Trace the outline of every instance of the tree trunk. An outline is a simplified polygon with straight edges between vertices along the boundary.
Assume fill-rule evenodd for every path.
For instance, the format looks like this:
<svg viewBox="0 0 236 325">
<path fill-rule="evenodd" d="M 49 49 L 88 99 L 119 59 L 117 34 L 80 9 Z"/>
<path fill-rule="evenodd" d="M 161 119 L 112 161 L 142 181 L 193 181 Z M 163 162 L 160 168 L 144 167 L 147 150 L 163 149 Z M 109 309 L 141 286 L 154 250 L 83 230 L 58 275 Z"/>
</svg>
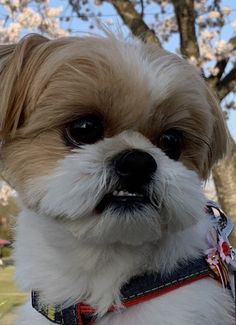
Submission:
<svg viewBox="0 0 236 325">
<path fill-rule="evenodd" d="M 194 58 L 198 59 L 200 55 L 199 46 L 197 40 L 195 26 L 194 0 L 172 0 L 172 4 L 173 4 L 177 21 L 179 31 L 180 35 L 180 45 L 181 53 L 184 58 Z"/>
<path fill-rule="evenodd" d="M 227 215 L 231 217 L 235 225 L 236 225 L 236 143 L 231 139 L 232 144 L 232 148 L 228 156 L 217 165 L 213 168 L 213 177 L 215 184 L 219 202 L 222 208 L 226 213 Z M 231 238 L 232 243 L 236 248 L 236 226 L 235 228 Z"/>
</svg>

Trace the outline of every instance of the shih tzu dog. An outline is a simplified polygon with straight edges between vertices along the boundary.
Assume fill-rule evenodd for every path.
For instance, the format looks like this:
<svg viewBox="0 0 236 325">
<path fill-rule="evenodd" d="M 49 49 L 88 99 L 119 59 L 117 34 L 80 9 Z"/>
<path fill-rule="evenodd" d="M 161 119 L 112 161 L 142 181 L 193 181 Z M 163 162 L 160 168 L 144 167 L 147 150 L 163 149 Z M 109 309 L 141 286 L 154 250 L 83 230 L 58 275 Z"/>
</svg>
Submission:
<svg viewBox="0 0 236 325">
<path fill-rule="evenodd" d="M 234 325 L 234 306 L 230 291 L 222 288 L 221 284 L 209 275 L 205 265 L 205 251 L 210 249 L 207 235 L 215 225 L 215 220 L 205 211 L 206 199 L 201 188 L 201 181 L 207 178 L 214 163 L 224 156 L 226 150 L 227 133 L 223 117 L 216 100 L 195 68 L 182 59 L 154 45 L 147 45 L 136 39 L 125 41 L 108 34 L 106 37 L 64 38 L 53 40 L 37 35 L 29 35 L 17 44 L 0 46 L 1 158 L 1 170 L 7 180 L 19 193 L 23 207 L 17 222 L 15 256 L 18 282 L 24 290 L 32 291 L 32 297 L 20 311 L 15 325 L 49 325 L 53 323 L 69 325 L 93 324 L 100 325 L 214 325 Z"/>
</svg>

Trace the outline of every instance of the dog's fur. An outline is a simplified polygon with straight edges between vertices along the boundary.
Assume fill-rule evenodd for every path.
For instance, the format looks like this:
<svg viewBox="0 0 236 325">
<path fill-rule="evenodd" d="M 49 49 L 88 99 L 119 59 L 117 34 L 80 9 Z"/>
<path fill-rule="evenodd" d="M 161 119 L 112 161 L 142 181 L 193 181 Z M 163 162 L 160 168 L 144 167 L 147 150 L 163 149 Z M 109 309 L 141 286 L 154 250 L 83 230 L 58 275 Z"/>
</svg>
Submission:
<svg viewBox="0 0 236 325">
<path fill-rule="evenodd" d="M 175 269 L 179 262 L 203 255 L 208 246 L 206 239 L 207 232 L 213 225 L 204 212 L 206 200 L 201 189 L 201 180 L 206 179 L 214 163 L 226 154 L 227 132 L 219 106 L 197 70 L 182 59 L 154 45 L 146 45 L 136 39 L 126 42 L 111 35 L 104 37 L 66 38 L 52 40 L 36 35 L 31 35 L 15 45 L 0 46 L 0 103 L 2 148 L 1 153 L 1 169 L 6 179 L 18 192 L 24 206 L 17 222 L 15 256 L 18 281 L 25 290 L 37 289 L 41 292 L 43 302 L 68 305 L 82 301 L 96 307 L 98 314 L 97 325 L 135 324 L 144 325 L 233 325 L 233 304 L 230 294 L 222 289 L 220 284 L 210 278 L 198 281 L 167 294 L 125 310 L 120 305 L 119 291 L 122 285 L 133 276 L 148 271 L 168 272 Z M 94 209 L 106 193 L 114 191 L 119 180 L 111 165 L 111 160 L 126 149 L 139 149 L 148 153 L 155 159 L 157 167 L 152 180 L 146 187 L 152 204 L 133 210 L 107 209 L 100 214 Z M 63 133 L 68 122 L 82 115 L 94 112 L 101 116 L 105 126 L 104 140 L 74 148 L 66 145 Z M 158 145 L 159 136 L 168 129 L 177 129 L 184 134 L 184 144 L 180 159 L 176 161 L 169 158 Z M 30 302 L 21 309 L 16 325 L 51 325 L 49 321 L 31 308 Z M 105 314 L 112 303 L 121 307 L 118 312 Z"/>
</svg>

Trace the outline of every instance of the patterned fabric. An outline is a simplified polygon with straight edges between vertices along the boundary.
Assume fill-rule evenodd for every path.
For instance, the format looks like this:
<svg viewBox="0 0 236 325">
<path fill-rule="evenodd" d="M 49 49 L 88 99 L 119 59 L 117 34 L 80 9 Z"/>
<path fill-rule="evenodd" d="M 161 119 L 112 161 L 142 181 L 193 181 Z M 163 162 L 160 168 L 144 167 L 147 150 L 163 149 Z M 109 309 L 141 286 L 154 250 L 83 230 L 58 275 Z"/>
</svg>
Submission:
<svg viewBox="0 0 236 325">
<path fill-rule="evenodd" d="M 206 259 L 212 271 L 222 284 L 223 288 L 227 288 L 229 289 L 233 286 L 230 282 L 230 274 L 235 273 L 236 269 L 236 254 L 235 249 L 231 246 L 228 238 L 233 229 L 233 224 L 231 220 L 225 214 L 216 204 L 215 202 L 209 201 L 207 206 L 208 212 L 211 216 L 217 220 L 216 226 L 208 232 L 207 236 L 207 240 L 210 248 L 205 251 Z"/>
</svg>

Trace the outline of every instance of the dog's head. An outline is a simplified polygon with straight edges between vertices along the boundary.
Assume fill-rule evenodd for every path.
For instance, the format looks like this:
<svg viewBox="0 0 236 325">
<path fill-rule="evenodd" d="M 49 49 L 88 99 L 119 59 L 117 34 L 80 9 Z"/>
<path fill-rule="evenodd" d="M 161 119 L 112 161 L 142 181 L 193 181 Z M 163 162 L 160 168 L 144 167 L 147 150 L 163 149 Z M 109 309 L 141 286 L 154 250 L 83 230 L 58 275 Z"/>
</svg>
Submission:
<svg viewBox="0 0 236 325">
<path fill-rule="evenodd" d="M 1 152 L 2 172 L 19 193 L 26 207 L 63 223 L 81 240 L 99 243 L 118 242 L 136 244 L 160 239 L 164 231 L 175 231 L 191 225 L 202 212 L 204 200 L 200 190 L 200 180 L 206 178 L 213 164 L 225 154 L 227 134 L 223 118 L 217 103 L 196 69 L 180 58 L 154 45 L 145 45 L 140 40 L 123 41 L 111 36 L 106 37 L 68 38 L 52 40 L 36 35 L 32 35 L 22 40 L 19 44 L 0 47 L 1 64 L 0 97 L 2 147 Z"/>
</svg>

